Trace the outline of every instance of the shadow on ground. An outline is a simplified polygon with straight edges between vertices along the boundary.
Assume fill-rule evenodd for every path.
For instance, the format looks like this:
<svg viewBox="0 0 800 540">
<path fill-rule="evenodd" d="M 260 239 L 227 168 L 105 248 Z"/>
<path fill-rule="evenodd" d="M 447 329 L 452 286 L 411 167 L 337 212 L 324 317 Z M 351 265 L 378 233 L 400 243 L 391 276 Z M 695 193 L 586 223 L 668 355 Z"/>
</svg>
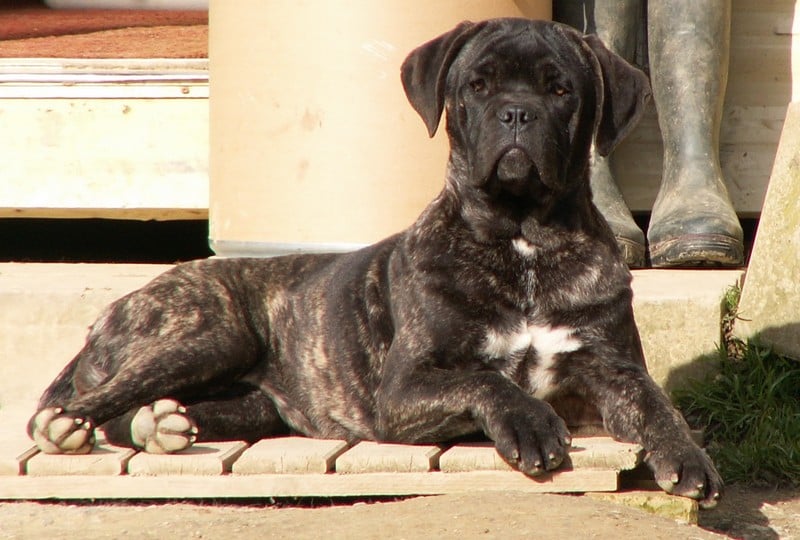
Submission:
<svg viewBox="0 0 800 540">
<path fill-rule="evenodd" d="M 716 509 L 700 512 L 699 525 L 703 528 L 735 538 L 751 540 L 774 540 L 786 538 L 800 538 L 800 487 L 775 489 L 751 487 L 746 485 L 737 484 L 727 486 L 724 496 Z M 665 384 L 666 388 L 673 389 L 683 387 L 690 381 L 714 375 L 715 363 L 720 360 L 721 352 L 713 352 L 695 359 L 688 364 L 672 371 Z M 775 336 L 797 335 L 800 330 L 800 322 L 784 326 L 769 328 L 751 338 L 751 342 L 764 346 L 772 341 Z"/>
<path fill-rule="evenodd" d="M 774 540 L 790 538 L 800 538 L 800 489 L 759 489 L 742 486 L 729 486 L 717 508 L 700 512 L 698 526 L 711 531 L 721 533 L 730 537 L 751 540 Z"/>
</svg>

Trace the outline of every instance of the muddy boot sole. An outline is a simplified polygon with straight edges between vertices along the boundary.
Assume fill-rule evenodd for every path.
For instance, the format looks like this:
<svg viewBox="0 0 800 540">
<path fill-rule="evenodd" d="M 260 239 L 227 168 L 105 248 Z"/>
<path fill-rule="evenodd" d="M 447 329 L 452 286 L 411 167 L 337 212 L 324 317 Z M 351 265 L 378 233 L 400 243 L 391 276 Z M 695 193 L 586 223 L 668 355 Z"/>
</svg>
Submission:
<svg viewBox="0 0 800 540">
<path fill-rule="evenodd" d="M 615 236 L 616 241 L 622 254 L 626 264 L 631 268 L 643 268 L 646 264 L 646 254 L 645 245 L 641 242 L 627 238 Z"/>
<path fill-rule="evenodd" d="M 650 245 L 650 258 L 651 266 L 656 268 L 673 267 L 732 267 L 741 266 L 743 262 L 743 244 L 739 239 L 723 235 L 713 234 L 691 234 L 676 237 Z"/>
</svg>

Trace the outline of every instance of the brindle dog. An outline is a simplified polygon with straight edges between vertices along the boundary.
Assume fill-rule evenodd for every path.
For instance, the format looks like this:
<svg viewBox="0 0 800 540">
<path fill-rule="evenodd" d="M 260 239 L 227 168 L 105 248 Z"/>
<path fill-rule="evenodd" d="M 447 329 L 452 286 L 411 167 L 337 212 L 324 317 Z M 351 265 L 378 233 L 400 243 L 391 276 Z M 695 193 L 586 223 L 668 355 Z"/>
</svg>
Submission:
<svg viewBox="0 0 800 540">
<path fill-rule="evenodd" d="M 437 442 L 482 430 L 509 464 L 532 476 L 558 468 L 571 442 L 567 425 L 600 422 L 615 438 L 641 443 L 658 482 L 667 491 L 715 504 L 722 482 L 708 457 L 691 439 L 687 425 L 647 373 L 632 309 L 631 277 L 608 226 L 592 203 L 588 177 L 590 145 L 607 155 L 638 121 L 650 91 L 645 75 L 606 49 L 600 41 L 558 24 L 520 19 L 501 19 L 461 25 L 413 51 L 401 67 L 407 96 L 433 136 L 444 110 L 451 149 L 444 190 L 406 231 L 348 254 L 299 255 L 268 259 L 214 259 L 181 264 L 110 306 L 93 325 L 85 346 L 45 392 L 29 430 L 43 452 L 88 452 L 94 443 L 93 428 L 101 424 L 109 441 L 161 453 L 180 450 L 198 440 L 256 439 L 292 432 L 314 437 L 403 442 Z"/>
</svg>

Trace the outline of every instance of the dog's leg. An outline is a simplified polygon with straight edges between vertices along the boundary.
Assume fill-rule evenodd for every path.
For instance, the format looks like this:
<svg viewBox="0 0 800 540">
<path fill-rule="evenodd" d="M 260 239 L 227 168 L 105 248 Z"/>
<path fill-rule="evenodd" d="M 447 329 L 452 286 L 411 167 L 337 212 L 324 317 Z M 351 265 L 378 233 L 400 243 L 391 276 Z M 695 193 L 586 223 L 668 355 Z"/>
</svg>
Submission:
<svg viewBox="0 0 800 540">
<path fill-rule="evenodd" d="M 189 395 L 194 391 L 242 376 L 255 361 L 257 356 L 253 345 L 240 335 L 234 337 L 216 329 L 206 337 L 195 335 L 154 336 L 123 343 L 116 341 L 115 360 L 119 365 L 118 370 L 107 380 L 62 403 L 47 403 L 32 419 L 29 430 L 40 449 L 48 453 L 85 453 L 90 451 L 94 443 L 93 428 L 129 411 L 148 406 L 162 399 Z M 80 354 L 86 366 L 104 365 L 106 348 L 91 342 Z M 191 437 L 191 426 L 178 430 Z"/>
<path fill-rule="evenodd" d="M 50 454 L 83 454 L 90 453 L 95 443 L 94 422 L 83 417 L 65 414 L 63 407 L 47 407 L 38 411 L 29 422 L 28 431 L 38 447 L 42 452 Z"/>
<path fill-rule="evenodd" d="M 116 445 L 143 449 L 149 453 L 163 454 L 181 451 L 191 446 L 197 439 L 198 429 L 192 418 L 188 415 L 186 407 L 176 400 L 170 399 L 160 399 L 151 404 L 130 411 L 107 422 L 101 426 L 108 442 Z"/>
<path fill-rule="evenodd" d="M 128 412 L 107 422 L 102 426 L 108 441 L 118 445 L 142 448 L 149 453 L 170 453 L 182 450 L 197 441 L 243 440 L 253 442 L 265 437 L 288 433 L 288 428 L 279 415 L 271 397 L 259 388 L 240 383 L 214 399 L 195 402 L 187 401 L 188 405 L 183 405 L 177 401 L 164 399 Z"/>
<path fill-rule="evenodd" d="M 458 371 L 431 369 L 420 367 L 406 371 L 406 366 L 414 362 L 405 362 L 393 357 L 391 351 L 386 363 L 387 369 L 377 397 L 378 435 L 381 440 L 400 442 L 439 441 L 481 430 L 493 441 L 500 456 L 512 466 L 532 476 L 557 468 L 565 459 L 571 438 L 565 423 L 548 404 L 527 394 L 523 390 L 501 374 L 489 371 Z M 425 366 L 423 361 L 416 366 Z"/>
<path fill-rule="evenodd" d="M 42 451 L 53 453 L 84 453 L 90 451 L 93 443 L 93 428 L 123 414 L 166 398 L 178 399 L 224 388 L 245 376 L 262 356 L 265 347 L 255 329 L 267 330 L 253 324 L 250 307 L 242 304 L 248 289 L 244 286 L 236 288 L 233 278 L 223 279 L 211 267 L 213 261 L 180 266 L 160 276 L 143 288 L 113 303 L 94 324 L 84 347 L 73 362 L 70 373 L 72 392 L 52 387 L 46 391 L 28 430 Z M 187 444 L 191 438 L 191 426 L 173 424 L 177 409 L 166 414 L 165 423 L 183 434 Z M 161 406 L 153 413 L 160 418 Z"/>
<path fill-rule="evenodd" d="M 618 359 L 614 362 L 595 358 L 585 362 L 581 378 L 586 394 L 593 396 L 603 419 L 606 429 L 616 438 L 641 444 L 647 452 L 646 461 L 654 473 L 656 481 L 666 492 L 701 500 L 701 506 L 710 507 L 715 505 L 722 487 L 722 480 L 706 453 L 693 442 L 688 425 L 678 411 L 674 408 L 666 394 L 656 384 L 643 367 Z"/>
</svg>

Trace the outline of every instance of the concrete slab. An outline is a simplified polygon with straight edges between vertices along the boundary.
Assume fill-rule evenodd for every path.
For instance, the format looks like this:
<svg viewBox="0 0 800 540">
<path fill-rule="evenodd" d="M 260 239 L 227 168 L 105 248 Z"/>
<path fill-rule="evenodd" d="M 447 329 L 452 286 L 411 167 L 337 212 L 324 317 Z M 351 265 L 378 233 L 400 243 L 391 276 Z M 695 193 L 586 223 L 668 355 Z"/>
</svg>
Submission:
<svg viewBox="0 0 800 540">
<path fill-rule="evenodd" d="M 13 406 L 33 410 L 42 391 L 83 345 L 88 326 L 94 321 L 104 307 L 113 300 L 141 286 L 170 266 L 164 265 L 29 264 L 7 263 L 0 265 L 0 362 L 0 409 Z"/>
<path fill-rule="evenodd" d="M 710 367 L 703 357 L 714 354 L 721 340 L 720 326 L 723 295 L 728 288 L 738 283 L 743 274 L 743 270 L 717 270 L 650 269 L 633 271 L 634 310 L 641 337 L 649 372 L 659 385 L 670 390 L 681 385 L 689 378 L 702 376 Z"/>
<path fill-rule="evenodd" d="M 33 411 L 42 391 L 83 345 L 87 329 L 109 302 L 141 286 L 170 266 L 163 265 L 20 264 L 0 264 L 0 403 L 0 409 L 12 407 Z M 720 301 L 725 289 L 738 281 L 743 272 L 736 270 L 634 270 L 634 307 L 650 371 L 659 384 L 671 387 L 702 370 L 696 359 L 714 351 L 719 340 Z"/>
<path fill-rule="evenodd" d="M 698 524 L 699 506 L 697 501 L 682 497 L 672 496 L 660 491 L 650 491 L 638 490 L 613 493 L 587 493 L 586 495 L 594 499 L 603 500 L 639 509 L 654 514 L 692 524 Z"/>
<path fill-rule="evenodd" d="M 800 102 L 793 102 L 789 105 L 750 262 L 742 291 L 739 307 L 740 320 L 736 321 L 734 328 L 735 333 L 740 339 L 754 338 L 771 346 L 778 352 L 800 360 L 800 261 Z"/>
</svg>

